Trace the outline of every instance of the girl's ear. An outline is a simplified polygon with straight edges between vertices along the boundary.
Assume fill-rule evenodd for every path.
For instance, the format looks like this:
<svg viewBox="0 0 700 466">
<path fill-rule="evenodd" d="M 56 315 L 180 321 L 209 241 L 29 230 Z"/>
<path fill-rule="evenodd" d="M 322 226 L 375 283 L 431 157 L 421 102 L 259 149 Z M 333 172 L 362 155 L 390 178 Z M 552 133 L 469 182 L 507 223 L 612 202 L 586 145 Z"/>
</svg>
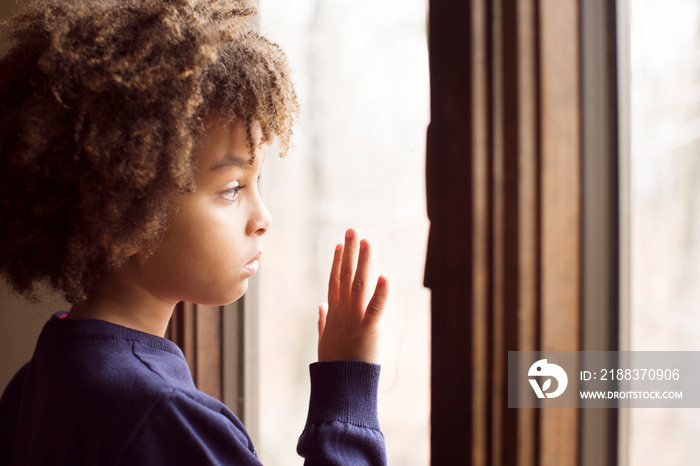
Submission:
<svg viewBox="0 0 700 466">
<path fill-rule="evenodd" d="M 121 247 L 119 247 L 119 252 L 125 257 L 130 257 L 135 255 L 139 250 L 136 246 L 132 245 L 124 245 Z"/>
<path fill-rule="evenodd" d="M 114 256 L 119 257 L 127 258 L 132 256 L 139 252 L 139 248 L 132 244 L 127 240 L 120 242 L 115 242 L 109 235 L 103 234 L 100 236 L 99 243 L 104 250 L 111 252 Z"/>
</svg>

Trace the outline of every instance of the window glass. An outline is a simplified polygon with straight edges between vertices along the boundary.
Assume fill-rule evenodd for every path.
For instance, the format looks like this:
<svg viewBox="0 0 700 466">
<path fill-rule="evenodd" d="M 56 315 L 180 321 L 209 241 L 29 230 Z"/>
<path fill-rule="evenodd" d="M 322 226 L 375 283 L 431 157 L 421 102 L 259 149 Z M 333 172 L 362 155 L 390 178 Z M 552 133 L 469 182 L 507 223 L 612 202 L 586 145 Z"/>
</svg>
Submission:
<svg viewBox="0 0 700 466">
<path fill-rule="evenodd" d="M 295 130 L 295 147 L 284 160 L 269 152 L 261 178 L 263 198 L 275 221 L 266 238 L 259 279 L 260 353 L 260 438 L 256 443 L 264 464 L 289 464 L 306 417 L 308 394 L 308 363 L 316 360 L 318 303 L 326 300 L 327 280 L 335 244 L 342 241 L 346 227 L 355 227 L 361 237 L 367 237 L 373 245 L 373 280 L 381 273 L 389 276 L 390 298 L 384 317 L 379 410 L 390 464 L 421 465 L 429 464 L 429 291 L 422 286 L 428 228 L 425 203 L 425 135 L 429 118 L 429 85 L 426 32 L 427 1 L 423 0 L 259 0 L 261 32 L 287 51 L 302 109 L 299 125 Z"/>
<path fill-rule="evenodd" d="M 630 4 L 631 48 L 632 136 L 631 171 L 632 192 L 631 219 L 631 255 L 632 317 L 631 342 L 633 350 L 700 350 L 700 147 L 700 2 L 696 0 L 631 0 Z M 696 440 L 700 435 L 700 421 L 694 409 L 638 409 L 630 411 L 630 465 L 677 465 L 700 464 L 700 452 Z"/>
</svg>

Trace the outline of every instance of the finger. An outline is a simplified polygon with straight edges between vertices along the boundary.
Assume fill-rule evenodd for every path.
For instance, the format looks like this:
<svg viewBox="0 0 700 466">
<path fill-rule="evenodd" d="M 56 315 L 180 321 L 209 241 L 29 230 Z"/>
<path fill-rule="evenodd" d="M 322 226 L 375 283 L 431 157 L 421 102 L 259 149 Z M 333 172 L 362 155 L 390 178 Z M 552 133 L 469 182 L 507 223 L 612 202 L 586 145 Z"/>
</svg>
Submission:
<svg viewBox="0 0 700 466">
<path fill-rule="evenodd" d="M 352 281 L 355 269 L 357 251 L 357 240 L 355 231 L 352 229 L 347 229 L 345 237 L 345 244 L 342 256 L 342 262 L 340 267 L 339 280 L 339 300 L 347 302 L 350 298 L 351 294 Z"/>
<path fill-rule="evenodd" d="M 367 240 L 364 239 L 360 241 L 359 248 L 360 249 L 356 272 L 352 284 L 351 307 L 360 311 L 364 310 L 366 291 L 366 284 L 369 272 L 370 252 L 370 246 Z"/>
<path fill-rule="evenodd" d="M 377 281 L 377 284 L 373 295 L 367 307 L 363 323 L 366 326 L 373 326 L 377 325 L 382 315 L 388 296 L 388 281 L 384 276 L 380 276 Z"/>
<path fill-rule="evenodd" d="M 329 282 L 328 295 L 328 302 L 329 306 L 334 307 L 337 305 L 339 298 L 339 291 L 340 279 L 339 279 L 341 264 L 343 253 L 343 245 L 337 244 L 335 249 Z"/>
<path fill-rule="evenodd" d="M 322 335 L 324 331 L 326 323 L 326 320 L 328 308 L 328 304 L 323 303 L 319 305 L 319 311 L 318 330 L 319 340 Z"/>
</svg>

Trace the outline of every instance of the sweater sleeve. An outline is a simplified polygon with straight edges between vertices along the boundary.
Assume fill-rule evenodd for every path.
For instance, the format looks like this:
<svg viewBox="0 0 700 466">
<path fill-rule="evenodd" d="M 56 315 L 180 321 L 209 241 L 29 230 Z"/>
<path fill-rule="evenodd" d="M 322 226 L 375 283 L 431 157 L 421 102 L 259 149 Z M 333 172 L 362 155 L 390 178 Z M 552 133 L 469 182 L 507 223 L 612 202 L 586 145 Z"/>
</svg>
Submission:
<svg viewBox="0 0 700 466">
<path fill-rule="evenodd" d="M 311 392 L 308 416 L 304 430 L 298 442 L 297 451 L 305 460 L 305 465 L 386 465 L 385 441 L 379 427 L 377 411 L 377 397 L 380 366 L 358 361 L 317 362 L 310 366 L 311 382 Z"/>
</svg>

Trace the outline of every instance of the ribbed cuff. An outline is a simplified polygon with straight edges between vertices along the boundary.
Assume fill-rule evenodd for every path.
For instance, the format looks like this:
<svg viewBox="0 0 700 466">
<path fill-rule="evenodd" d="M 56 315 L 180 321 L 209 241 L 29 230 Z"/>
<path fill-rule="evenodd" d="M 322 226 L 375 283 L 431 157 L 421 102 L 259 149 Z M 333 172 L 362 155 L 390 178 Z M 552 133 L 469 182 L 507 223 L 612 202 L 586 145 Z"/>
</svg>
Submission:
<svg viewBox="0 0 700 466">
<path fill-rule="evenodd" d="M 311 391 L 309 412 L 307 424 L 337 421 L 363 427 L 379 430 L 379 426 L 377 410 L 377 398 L 380 369 L 379 365 L 358 361 L 334 361 L 332 362 L 318 362 L 310 365 Z"/>
</svg>

